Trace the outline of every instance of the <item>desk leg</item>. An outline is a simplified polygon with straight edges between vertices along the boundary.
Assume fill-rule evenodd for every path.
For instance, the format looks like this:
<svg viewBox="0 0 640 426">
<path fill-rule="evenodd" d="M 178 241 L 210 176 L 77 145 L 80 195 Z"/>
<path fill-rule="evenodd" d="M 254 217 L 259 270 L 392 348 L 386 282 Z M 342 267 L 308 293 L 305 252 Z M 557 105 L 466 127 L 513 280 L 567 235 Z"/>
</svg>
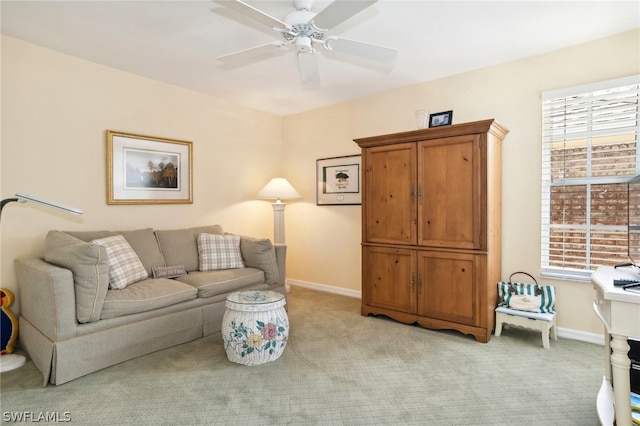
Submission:
<svg viewBox="0 0 640 426">
<path fill-rule="evenodd" d="M 611 337 L 608 331 L 605 326 L 604 337 L 605 353 L 605 357 L 604 361 L 605 361 L 604 375 L 607 380 L 611 383 L 612 382 L 611 363 Z"/>
<path fill-rule="evenodd" d="M 615 334 L 611 334 L 611 347 L 612 351 L 611 356 L 611 365 L 615 404 L 616 424 L 619 426 L 631 426 L 630 392 L 630 379 L 629 377 L 630 361 L 628 354 L 630 347 L 627 342 L 627 337 Z"/>
</svg>

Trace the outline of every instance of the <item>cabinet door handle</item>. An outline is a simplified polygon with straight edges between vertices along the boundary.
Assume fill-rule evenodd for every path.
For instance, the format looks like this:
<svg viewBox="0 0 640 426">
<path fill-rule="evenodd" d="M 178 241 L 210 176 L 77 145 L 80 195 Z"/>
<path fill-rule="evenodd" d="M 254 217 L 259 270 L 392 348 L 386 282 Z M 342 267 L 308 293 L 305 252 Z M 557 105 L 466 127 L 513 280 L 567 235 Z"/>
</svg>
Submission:
<svg viewBox="0 0 640 426">
<path fill-rule="evenodd" d="M 415 185 L 412 185 L 410 192 L 411 202 L 413 205 L 416 201 L 416 190 Z"/>
<path fill-rule="evenodd" d="M 411 290 L 414 291 L 415 291 L 416 282 L 415 279 L 415 272 L 412 272 L 411 277 L 411 281 L 410 286 L 411 284 Z"/>
<path fill-rule="evenodd" d="M 422 185 L 420 184 L 418 184 L 418 203 L 421 204 L 422 204 Z"/>
</svg>

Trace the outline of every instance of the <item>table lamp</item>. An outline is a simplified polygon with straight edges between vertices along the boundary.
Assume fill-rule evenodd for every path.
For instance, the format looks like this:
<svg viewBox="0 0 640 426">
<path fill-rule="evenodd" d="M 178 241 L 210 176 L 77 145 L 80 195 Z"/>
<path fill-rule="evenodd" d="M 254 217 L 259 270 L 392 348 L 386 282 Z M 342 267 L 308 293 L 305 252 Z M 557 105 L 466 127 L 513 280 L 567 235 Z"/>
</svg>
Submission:
<svg viewBox="0 0 640 426">
<path fill-rule="evenodd" d="M 10 307 L 13 303 L 14 299 L 13 293 L 6 289 L 0 289 L 1 311 L 1 321 L 0 319 L 1 331 L 0 372 L 9 371 L 20 367 L 25 364 L 26 359 L 23 355 L 13 354 L 13 346 L 18 336 L 18 322 L 14 314 L 11 312 Z M 8 198 L 0 201 L 0 218 L 3 209 L 8 203 L 13 202 L 25 203 L 30 202 L 42 205 L 77 215 L 84 214 L 81 210 L 63 205 L 24 193 L 16 193 L 16 198 Z"/>
<path fill-rule="evenodd" d="M 284 199 L 300 199 L 302 198 L 292 185 L 284 178 L 279 177 L 277 178 L 273 178 L 256 196 L 257 198 L 264 199 L 276 199 L 276 202 L 272 204 L 274 212 L 274 243 L 285 244 L 284 211 L 286 204 L 281 201 Z"/>
</svg>

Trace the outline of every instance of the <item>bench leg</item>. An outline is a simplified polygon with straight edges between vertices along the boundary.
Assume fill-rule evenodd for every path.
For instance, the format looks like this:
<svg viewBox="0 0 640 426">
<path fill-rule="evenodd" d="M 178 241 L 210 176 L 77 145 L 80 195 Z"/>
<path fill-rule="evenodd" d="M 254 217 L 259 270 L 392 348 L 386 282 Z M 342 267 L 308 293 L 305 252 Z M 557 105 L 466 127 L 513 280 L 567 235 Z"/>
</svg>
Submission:
<svg viewBox="0 0 640 426">
<path fill-rule="evenodd" d="M 499 336 L 501 335 L 502 327 L 503 323 L 500 314 L 497 314 L 496 316 L 495 335 L 495 336 Z"/>
<path fill-rule="evenodd" d="M 550 348 L 549 337 L 549 328 L 545 327 L 547 326 L 543 324 L 543 327 L 541 331 L 542 335 L 543 348 L 548 349 Z"/>
</svg>

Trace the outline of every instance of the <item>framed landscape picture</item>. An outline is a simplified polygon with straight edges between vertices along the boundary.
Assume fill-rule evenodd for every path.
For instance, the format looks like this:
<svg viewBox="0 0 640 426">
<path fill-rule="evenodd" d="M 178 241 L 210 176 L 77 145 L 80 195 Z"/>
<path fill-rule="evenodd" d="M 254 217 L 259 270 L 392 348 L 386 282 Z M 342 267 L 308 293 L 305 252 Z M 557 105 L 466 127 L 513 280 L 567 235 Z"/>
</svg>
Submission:
<svg viewBox="0 0 640 426">
<path fill-rule="evenodd" d="M 109 131 L 107 133 L 107 182 L 108 204 L 185 204 L 192 203 L 192 142 Z"/>
<path fill-rule="evenodd" d="M 317 159 L 317 205 L 356 205 L 361 204 L 361 155 Z"/>
</svg>

